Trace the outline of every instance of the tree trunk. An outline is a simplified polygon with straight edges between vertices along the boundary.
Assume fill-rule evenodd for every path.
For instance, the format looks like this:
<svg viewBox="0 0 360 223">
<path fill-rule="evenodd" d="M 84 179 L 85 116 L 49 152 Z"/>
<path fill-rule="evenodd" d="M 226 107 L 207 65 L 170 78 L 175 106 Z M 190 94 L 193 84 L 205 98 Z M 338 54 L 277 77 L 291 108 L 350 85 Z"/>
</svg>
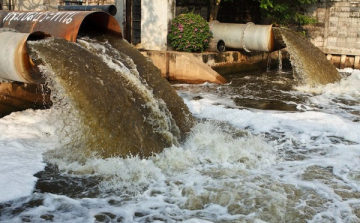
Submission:
<svg viewBox="0 0 360 223">
<path fill-rule="evenodd" d="M 210 11 L 209 22 L 216 20 L 217 18 L 219 7 L 221 0 L 210 0 Z"/>
</svg>

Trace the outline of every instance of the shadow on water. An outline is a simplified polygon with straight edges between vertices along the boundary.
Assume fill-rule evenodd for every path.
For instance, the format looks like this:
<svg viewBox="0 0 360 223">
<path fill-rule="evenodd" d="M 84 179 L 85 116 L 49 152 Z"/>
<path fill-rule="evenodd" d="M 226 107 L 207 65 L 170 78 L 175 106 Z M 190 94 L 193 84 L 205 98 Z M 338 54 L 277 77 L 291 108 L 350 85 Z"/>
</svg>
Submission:
<svg viewBox="0 0 360 223">
<path fill-rule="evenodd" d="M 202 93 L 208 93 L 220 96 L 225 96 L 229 98 L 240 108 L 249 108 L 265 110 L 294 111 L 299 111 L 298 104 L 304 102 L 305 99 L 290 93 L 293 89 L 293 87 L 297 82 L 293 77 L 292 70 L 285 70 L 281 72 L 274 70 L 276 71 L 254 71 L 231 74 L 224 76 L 231 83 L 220 86 L 215 84 L 193 85 L 173 84 L 174 88 L 178 90 L 185 90 L 193 93 L 193 100 L 197 100 L 202 99 Z"/>
<path fill-rule="evenodd" d="M 257 72 L 251 72 L 229 76 L 227 78 L 231 80 L 231 83 L 227 92 L 233 95 L 233 100 L 237 106 L 266 110 L 293 111 L 297 111 L 297 104 L 302 100 L 299 98 L 295 98 L 294 95 L 288 95 L 283 93 L 291 91 L 293 86 L 296 82 L 292 75 L 291 70 L 281 72 L 277 71 Z"/>
</svg>

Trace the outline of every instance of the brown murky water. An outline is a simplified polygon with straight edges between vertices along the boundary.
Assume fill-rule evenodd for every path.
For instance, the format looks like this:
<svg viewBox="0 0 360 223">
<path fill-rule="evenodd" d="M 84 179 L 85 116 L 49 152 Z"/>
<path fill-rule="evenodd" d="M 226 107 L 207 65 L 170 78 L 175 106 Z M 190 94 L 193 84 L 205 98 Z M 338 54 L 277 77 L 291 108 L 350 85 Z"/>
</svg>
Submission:
<svg viewBox="0 0 360 223">
<path fill-rule="evenodd" d="M 278 32 L 280 32 L 287 47 L 286 48 L 290 55 L 290 59 L 294 69 L 294 75 L 299 82 L 304 85 L 308 85 L 312 86 L 323 85 L 336 82 L 340 80 L 340 76 L 337 70 L 326 57 L 323 52 L 312 44 L 304 37 L 293 31 L 289 29 L 281 28 L 273 28 Z"/>
<path fill-rule="evenodd" d="M 35 118 L 41 121 L 30 126 L 38 130 L 35 144 L 43 149 L 52 138 L 57 142 L 56 148 L 50 148 L 43 154 L 48 167 L 34 175 L 38 178 L 32 194 L 0 204 L 0 222 L 165 222 L 202 222 L 234 223 L 323 222 L 360 222 L 360 106 L 360 70 L 344 74 L 339 82 L 314 88 L 301 85 L 290 70 L 282 72 L 273 71 L 269 72 L 261 71 L 226 76 L 230 83 L 225 85 L 207 84 L 196 85 L 172 84 L 195 118 L 196 123 L 185 140 L 145 159 L 136 156 L 103 158 L 87 157 L 80 160 L 54 156 L 54 151 L 62 151 L 66 146 L 66 138 L 50 131 L 41 135 L 41 129 L 45 131 L 55 124 L 65 126 L 50 114 L 53 110 L 14 114 L 13 119 L 1 119 L 1 125 L 11 129 L 15 125 L 22 134 L 11 134 L 12 140 L 26 149 L 30 146 L 21 141 L 25 138 L 33 139 L 20 127 L 23 120 Z M 103 49 L 104 45 L 96 45 L 91 41 L 83 40 L 82 47 L 96 51 Z M 0 136 L 0 145 L 10 145 L 7 140 Z M 127 82 L 123 81 L 125 89 L 130 90 L 135 86 L 127 87 Z M 140 62 L 137 70 L 146 68 Z M 147 108 L 146 113 L 153 112 Z M 133 144 L 139 143 L 134 139 Z"/>
<path fill-rule="evenodd" d="M 120 40 L 115 47 L 129 50 L 120 52 L 105 42 L 94 42 L 82 40 L 83 47 L 60 39 L 50 39 L 46 41 L 30 44 L 36 62 L 43 65 L 44 71 L 48 77 L 52 90 L 52 97 L 64 111 L 64 116 L 68 116 L 65 120 L 69 129 L 62 132 L 71 139 L 69 149 L 81 153 L 94 153 L 103 157 L 135 155 L 148 156 L 165 148 L 178 143 L 190 130 L 192 123 L 192 117 L 185 105 L 168 83 L 161 77 L 159 71 L 140 54 L 136 55 L 138 65 L 132 60 L 134 48 L 124 41 Z M 137 67 L 143 68 L 138 70 Z"/>
</svg>

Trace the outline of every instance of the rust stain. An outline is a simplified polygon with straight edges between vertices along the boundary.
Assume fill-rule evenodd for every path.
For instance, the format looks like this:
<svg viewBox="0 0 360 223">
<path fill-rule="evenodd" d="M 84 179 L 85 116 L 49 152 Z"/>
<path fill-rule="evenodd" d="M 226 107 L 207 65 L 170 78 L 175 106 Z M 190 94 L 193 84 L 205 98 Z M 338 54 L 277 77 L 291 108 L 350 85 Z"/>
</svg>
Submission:
<svg viewBox="0 0 360 223">
<path fill-rule="evenodd" d="M 122 32 L 120 26 L 113 16 L 104 12 L 67 12 L 30 12 L 14 11 L 0 11 L 0 28 L 9 28 L 14 29 L 22 33 L 31 33 L 17 44 L 14 62 L 15 69 L 20 80 L 36 84 L 29 84 L 17 82 L 7 83 L 0 83 L 0 117 L 15 111 L 23 110 L 29 108 L 47 108 L 51 106 L 50 91 L 46 86 L 39 84 L 44 82 L 42 75 L 38 69 L 28 56 L 26 41 L 31 40 L 42 39 L 50 35 L 54 37 L 63 38 L 72 42 L 76 41 L 80 32 L 86 34 L 96 32 L 101 34 L 110 33 L 122 39 Z"/>
<path fill-rule="evenodd" d="M 48 33 L 55 37 L 63 38 L 69 41 L 75 42 L 77 38 L 79 31 L 86 33 L 87 32 L 91 32 L 95 30 L 100 32 L 108 32 L 116 35 L 122 38 L 122 34 L 121 29 L 117 21 L 110 14 L 103 12 L 76 11 L 38 12 L 8 11 L 0 11 L 0 28 L 12 28 L 23 33 L 30 33 L 40 31 Z"/>
<path fill-rule="evenodd" d="M 268 47 L 268 51 L 270 52 L 274 51 L 275 47 L 274 42 L 274 38 L 275 40 L 274 34 L 272 28 L 270 28 L 269 37 Z"/>
<path fill-rule="evenodd" d="M 43 83 L 44 79 L 36 66 L 31 62 L 26 49 L 26 43 L 28 40 L 43 39 L 48 36 L 63 38 L 74 43 L 77 39 L 79 33 L 89 34 L 98 33 L 96 34 L 112 33 L 122 39 L 121 29 L 116 19 L 109 14 L 104 12 L 74 11 L 51 12 L 17 11 L 0 11 L 0 28 L 5 28 L 14 29 L 22 33 L 30 33 L 28 39 L 21 40 L 17 46 L 14 61 L 14 65 L 17 72 L 18 80 L 24 80 L 24 82 L 33 83 Z"/>
<path fill-rule="evenodd" d="M 50 97 L 50 91 L 47 87 L 43 85 L 31 84 L 27 84 L 16 82 L 10 83 L 0 83 L 0 117 L 7 115 L 14 111 L 19 111 L 24 110 L 29 108 L 38 109 L 44 109 L 49 108 L 52 104 Z"/>
</svg>

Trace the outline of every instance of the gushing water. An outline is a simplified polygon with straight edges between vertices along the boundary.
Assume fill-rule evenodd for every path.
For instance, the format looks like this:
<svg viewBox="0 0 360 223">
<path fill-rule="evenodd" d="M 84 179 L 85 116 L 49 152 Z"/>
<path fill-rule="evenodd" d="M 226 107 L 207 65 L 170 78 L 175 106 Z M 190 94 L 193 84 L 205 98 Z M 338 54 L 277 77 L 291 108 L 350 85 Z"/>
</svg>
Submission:
<svg viewBox="0 0 360 223">
<path fill-rule="evenodd" d="M 326 57 L 322 51 L 311 43 L 306 39 L 302 36 L 295 32 L 289 29 L 281 28 L 273 28 L 275 32 L 280 32 L 286 45 L 288 51 L 290 55 L 291 63 L 293 67 L 294 76 L 300 84 L 312 86 L 323 85 L 336 82 L 340 80 L 341 76 L 337 70 Z"/>
<path fill-rule="evenodd" d="M 66 124 L 66 128 L 62 133 L 69 141 L 68 148 L 71 153 L 78 152 L 85 155 L 96 154 L 104 157 L 115 156 L 125 156 L 131 154 L 135 155 L 148 156 L 165 148 L 177 143 L 181 138 L 178 125 L 187 126 L 187 132 L 191 124 L 191 117 L 188 118 L 187 123 L 180 123 L 179 119 L 175 120 L 166 104 L 175 103 L 184 116 L 190 116 L 185 106 L 181 100 L 165 81 L 162 87 L 169 95 L 173 95 L 173 101 L 166 100 L 153 93 L 154 89 L 149 86 L 148 81 L 136 70 L 136 66 L 130 57 L 118 51 L 106 42 L 98 42 L 87 39 L 79 40 L 80 44 L 70 43 L 61 39 L 49 39 L 31 43 L 32 56 L 35 62 L 41 65 L 42 70 L 49 80 L 49 85 L 52 91 L 52 99 L 64 113 L 59 118 L 63 119 Z M 164 80 L 157 72 L 153 78 Z"/>
<path fill-rule="evenodd" d="M 281 72 L 282 72 L 283 68 L 283 67 L 282 58 L 283 60 L 282 56 L 282 52 L 280 49 L 278 52 L 278 71 Z"/>
<path fill-rule="evenodd" d="M 74 122 L 86 126 L 86 119 L 80 116 L 89 105 L 76 97 L 83 98 L 86 86 L 94 94 L 93 103 L 97 103 L 98 89 L 87 83 L 92 82 L 111 93 L 112 101 L 106 97 L 101 100 L 118 103 L 117 92 L 109 79 L 102 77 L 107 74 L 121 80 L 126 90 L 131 92 L 125 98 L 134 98 L 149 116 L 164 109 L 151 103 L 162 98 L 165 103 L 173 95 L 163 88 L 160 81 L 147 69 L 148 63 L 127 44 L 116 43 L 110 38 L 107 43 L 100 38 L 96 41 L 82 38 L 81 45 L 73 44 L 66 45 L 80 54 L 60 52 L 67 46 L 56 40 L 48 40 L 43 53 L 39 46 L 33 46 L 46 57 L 42 63 L 46 72 L 50 73 L 56 70 L 69 70 L 74 73 L 59 72 L 60 77 L 50 79 L 56 105 L 47 110 L 28 110 L 15 113 L 0 119 L 0 209 L 0 223 L 37 222 L 87 223 L 100 222 L 143 222 L 228 223 L 241 222 L 250 223 L 309 222 L 313 223 L 326 222 L 360 222 L 360 91 L 360 71 L 351 71 L 339 82 L 313 88 L 296 85 L 291 72 L 243 73 L 227 77 L 231 82 L 225 85 L 205 84 L 197 85 L 177 84 L 173 85 L 197 121 L 186 139 L 146 158 L 138 156 L 107 157 L 88 156 L 80 159 L 70 150 L 66 149 L 72 140 L 71 134 L 77 135 L 69 123 Z M 180 109 L 174 112 L 175 103 L 166 103 L 174 120 L 183 117 Z M 77 83 L 79 69 L 72 69 L 83 64 L 87 80 Z M 52 56 L 58 51 L 65 59 L 58 58 L 59 62 L 45 59 Z M 74 159 L 64 158 L 65 154 L 58 152 L 66 150 Z M 68 108 L 81 107 L 74 113 L 67 113 Z M 168 126 L 169 122 L 160 115 L 160 120 Z M 81 87 L 68 92 L 73 85 Z M 103 63 L 107 66 L 105 70 L 99 69 Z M 178 125 L 181 133 L 185 125 Z M 70 135 L 58 134 L 64 130 Z M 90 73 L 95 68 L 98 75 Z M 64 97 L 62 93 L 74 95 Z M 147 125 L 154 128 L 152 121 Z M 136 106 L 129 104 L 126 109 Z M 123 70 L 119 74 L 113 70 Z M 65 80 L 70 83 L 60 85 Z M 137 86 L 140 81 L 145 86 Z M 122 76 L 130 73 L 132 77 Z M 75 58 L 79 54 L 82 60 Z"/>
</svg>

